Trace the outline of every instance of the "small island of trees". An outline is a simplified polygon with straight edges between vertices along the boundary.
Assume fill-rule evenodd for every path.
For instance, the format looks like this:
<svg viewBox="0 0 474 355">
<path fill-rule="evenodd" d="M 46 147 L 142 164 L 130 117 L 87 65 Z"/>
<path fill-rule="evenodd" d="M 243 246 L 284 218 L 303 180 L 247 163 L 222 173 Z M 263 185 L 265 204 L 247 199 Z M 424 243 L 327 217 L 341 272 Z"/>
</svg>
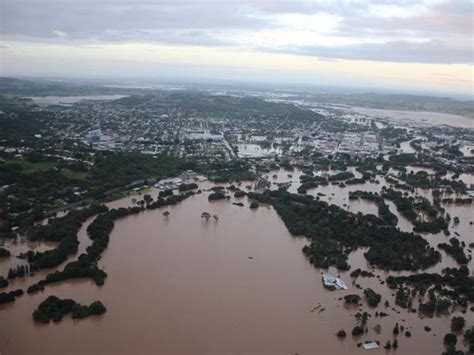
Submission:
<svg viewBox="0 0 474 355">
<path fill-rule="evenodd" d="M 44 300 L 33 313 L 33 319 L 38 322 L 45 323 L 49 323 L 50 321 L 57 322 L 61 321 L 65 315 L 70 313 L 73 319 L 82 319 L 94 315 L 100 315 L 106 313 L 106 308 L 100 301 L 96 301 L 87 306 L 80 304 L 71 299 L 61 299 L 55 296 L 50 296 Z"/>
</svg>

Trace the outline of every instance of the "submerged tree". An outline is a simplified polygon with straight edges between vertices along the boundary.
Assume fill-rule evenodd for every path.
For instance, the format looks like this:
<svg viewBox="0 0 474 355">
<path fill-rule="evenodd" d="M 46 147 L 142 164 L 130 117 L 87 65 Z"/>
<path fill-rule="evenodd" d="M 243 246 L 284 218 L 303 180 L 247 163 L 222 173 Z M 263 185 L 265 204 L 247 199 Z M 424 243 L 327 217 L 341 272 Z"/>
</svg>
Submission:
<svg viewBox="0 0 474 355">
<path fill-rule="evenodd" d="M 167 218 L 169 217 L 170 213 L 169 211 L 165 211 L 164 213 L 163 211 L 163 216 Z"/>
<path fill-rule="evenodd" d="M 219 217 L 215 214 L 212 216 L 215 221 L 217 222 L 219 219 Z"/>
<path fill-rule="evenodd" d="M 201 217 L 202 218 L 204 218 L 207 222 L 211 216 L 208 212 L 202 212 Z"/>
</svg>

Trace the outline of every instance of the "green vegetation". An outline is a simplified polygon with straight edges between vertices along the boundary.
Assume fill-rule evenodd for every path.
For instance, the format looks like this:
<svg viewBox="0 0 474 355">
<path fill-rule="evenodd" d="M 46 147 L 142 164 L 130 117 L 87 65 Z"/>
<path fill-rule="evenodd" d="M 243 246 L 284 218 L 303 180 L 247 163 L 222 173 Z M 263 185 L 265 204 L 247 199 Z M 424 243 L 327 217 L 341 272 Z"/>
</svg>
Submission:
<svg viewBox="0 0 474 355">
<path fill-rule="evenodd" d="M 327 178 L 321 177 L 319 176 L 301 175 L 300 180 L 302 184 L 298 187 L 298 193 L 302 193 L 302 194 L 306 193 L 308 189 L 315 188 L 319 186 L 320 185 L 328 185 L 328 181 Z"/>
<path fill-rule="evenodd" d="M 360 276 L 362 277 L 366 277 L 371 278 L 376 276 L 371 272 L 366 271 L 359 268 L 351 272 L 350 276 L 356 278 Z"/>
<path fill-rule="evenodd" d="M 43 289 L 46 285 L 68 279 L 85 277 L 93 279 L 98 286 L 103 285 L 105 279 L 107 275 L 104 271 L 99 269 L 96 264 L 101 254 L 107 246 L 109 241 L 109 235 L 113 228 L 114 222 L 116 219 L 137 213 L 143 210 L 141 207 L 131 207 L 127 208 L 122 208 L 111 210 L 101 214 L 89 225 L 87 230 L 92 243 L 87 249 L 85 254 L 81 254 L 77 261 L 70 262 L 65 267 L 63 271 L 56 271 L 47 275 L 45 279 L 29 287 L 27 293 L 34 293 Z"/>
<path fill-rule="evenodd" d="M 107 274 L 97 266 L 97 262 L 108 245 L 109 241 L 109 236 L 114 226 L 115 220 L 131 215 L 133 215 L 145 210 L 145 207 L 135 207 L 121 208 L 109 210 L 101 208 L 103 213 L 98 215 L 94 221 L 89 225 L 87 230 L 89 237 L 92 241 L 91 245 L 87 247 L 86 253 L 79 256 L 78 260 L 68 263 L 62 271 L 56 271 L 47 275 L 45 279 L 41 280 L 37 283 L 30 286 L 27 290 L 28 293 L 35 293 L 43 289 L 47 285 L 69 279 L 80 278 L 90 278 L 94 280 L 96 285 L 100 286 L 104 284 Z M 195 194 L 191 191 L 182 195 L 170 196 L 167 199 L 159 198 L 155 201 L 147 204 L 146 208 L 153 209 L 176 204 Z"/>
<path fill-rule="evenodd" d="M 178 186 L 178 190 L 181 192 L 182 192 L 188 191 L 199 188 L 197 187 L 199 186 L 195 183 L 191 183 L 185 184 L 187 183 L 183 183 Z"/>
<path fill-rule="evenodd" d="M 87 181 L 90 175 L 88 172 L 82 171 L 74 171 L 70 169 L 64 168 L 60 170 L 60 173 L 66 178 L 71 180 L 75 180 L 82 181 L 82 182 Z"/>
<path fill-rule="evenodd" d="M 459 193 L 466 193 L 467 188 L 462 180 L 448 179 L 442 178 L 442 174 L 446 174 L 447 170 L 447 167 L 438 165 L 440 164 L 432 161 L 431 162 L 429 157 L 420 157 L 418 160 L 417 165 L 423 165 L 427 168 L 431 168 L 435 170 L 441 170 L 441 174 L 430 174 L 427 172 L 422 170 L 415 173 L 412 171 L 407 174 L 405 170 L 401 170 L 397 178 L 404 181 L 413 188 L 434 189 L 446 188 Z"/>
<path fill-rule="evenodd" d="M 458 269 L 446 268 L 442 270 L 442 274 L 430 273 L 422 273 L 406 276 L 389 276 L 386 280 L 388 287 L 394 289 L 398 288 L 397 297 L 400 301 L 401 306 L 408 304 L 411 293 L 407 286 L 408 286 L 423 296 L 427 291 L 429 295 L 429 301 L 425 303 L 420 303 L 419 312 L 425 314 L 432 315 L 435 313 L 442 313 L 447 309 L 448 305 L 447 300 L 440 297 L 436 297 L 436 295 L 448 298 L 463 308 L 467 307 L 469 302 L 474 303 L 474 279 L 469 276 L 469 270 L 465 265 Z"/>
<path fill-rule="evenodd" d="M 303 249 L 304 254 L 309 258 L 310 263 L 319 268 L 329 268 L 331 265 L 341 270 L 349 270 L 350 266 L 346 261 L 347 257 L 351 250 L 346 251 L 343 244 L 336 240 L 320 238 L 312 241 L 310 245 L 306 245 Z"/>
<path fill-rule="evenodd" d="M 344 300 L 346 304 L 352 304 L 359 305 L 361 300 L 361 298 L 359 295 L 355 294 L 344 295 Z"/>
<path fill-rule="evenodd" d="M 415 232 L 422 232 L 437 233 L 448 228 L 448 223 L 444 218 L 439 215 L 439 211 L 425 198 L 419 197 L 404 196 L 402 192 L 391 189 L 382 188 L 382 197 L 393 201 L 397 208 L 397 210 L 411 222 L 413 223 Z M 425 221 L 420 220 L 417 211 L 422 211 L 431 220 Z"/>
<path fill-rule="evenodd" d="M 253 200 L 250 204 L 249 208 L 252 209 L 258 209 L 259 207 L 259 206 L 258 202 L 254 201 Z"/>
<path fill-rule="evenodd" d="M 212 164 L 206 165 L 205 169 L 201 167 L 199 170 L 207 175 L 211 181 L 218 183 L 222 183 L 235 181 L 250 180 L 254 180 L 258 177 L 253 172 L 249 171 L 250 166 L 248 162 L 240 160 L 236 161 L 226 162 L 213 162 Z"/>
<path fill-rule="evenodd" d="M 354 174 L 350 172 L 339 172 L 339 173 L 332 175 L 331 174 L 328 178 L 329 181 L 342 181 L 354 178 Z"/>
<path fill-rule="evenodd" d="M 385 222 L 376 216 L 370 215 L 354 214 L 334 205 L 330 205 L 325 202 L 315 200 L 310 196 L 303 196 L 289 193 L 283 190 L 273 191 L 268 190 L 261 194 L 250 192 L 247 196 L 262 203 L 271 203 L 284 222 L 290 232 L 294 235 L 305 235 L 311 239 L 310 245 L 305 247 L 304 252 L 309 258 L 310 262 L 319 264 L 323 263 L 344 268 L 349 253 L 359 247 L 369 247 L 369 251 L 364 254 L 369 262 L 381 268 L 389 270 L 416 270 L 436 264 L 440 259 L 440 254 L 436 251 L 420 236 L 403 232 L 392 226 L 387 226 Z M 326 251 L 327 248 L 321 245 L 329 246 L 330 253 Z"/>
<path fill-rule="evenodd" d="M 470 352 L 474 352 L 474 326 L 466 330 L 463 337 L 465 341 L 469 346 L 469 350 Z"/>
<path fill-rule="evenodd" d="M 4 292 L 0 293 L 0 305 L 3 304 L 10 303 L 14 302 L 16 298 L 22 296 L 24 292 L 20 289 L 19 289 L 12 291 L 8 292 Z"/>
<path fill-rule="evenodd" d="M 31 226 L 33 222 L 43 219 L 47 212 L 63 207 L 76 205 L 81 201 L 89 202 L 95 200 L 107 199 L 129 190 L 133 187 L 146 185 L 149 179 L 154 180 L 177 175 L 182 171 L 192 169 L 195 165 L 174 157 L 162 154 L 154 156 L 136 153 L 128 153 L 116 152 L 97 155 L 93 166 L 76 162 L 67 163 L 47 160 L 40 154 L 29 154 L 23 159 L 12 159 L 0 164 L 0 181 L 5 185 L 9 185 L 8 189 L 0 193 L 0 209 L 5 208 L 15 216 L 7 220 L 0 229 L 0 236 L 8 233 L 12 226 Z"/>
<path fill-rule="evenodd" d="M 390 211 L 389 207 L 385 202 L 383 197 L 376 193 L 358 190 L 353 192 L 349 192 L 349 199 L 351 200 L 358 199 L 362 199 L 373 202 L 377 205 L 379 217 L 383 220 L 386 224 L 396 226 L 398 222 L 398 217 L 391 212 Z"/>
<path fill-rule="evenodd" d="M 11 254 L 10 251 L 4 248 L 0 247 L 0 258 L 5 257 L 10 257 Z"/>
<path fill-rule="evenodd" d="M 22 173 L 28 174 L 32 174 L 38 172 L 45 171 L 56 167 L 58 163 L 54 161 L 46 161 L 32 162 L 28 160 L 22 159 L 11 159 L 4 163 L 7 165 L 13 165 L 17 169 L 22 171 Z"/>
<path fill-rule="evenodd" d="M 268 102 L 259 98 L 251 97 L 241 97 L 218 95 L 213 96 L 198 92 L 163 92 L 158 96 L 154 95 L 132 96 L 127 97 L 117 100 L 117 103 L 129 107 L 151 107 L 162 104 L 163 101 L 172 101 L 175 107 L 179 107 L 184 115 L 196 115 L 197 112 L 202 117 L 219 117 L 226 118 L 233 121 L 247 121 L 257 118 L 262 120 L 262 124 L 272 124 L 276 121 L 280 122 L 282 129 L 288 129 L 299 123 L 309 123 L 321 121 L 324 117 L 312 111 L 300 108 L 289 104 Z"/>
<path fill-rule="evenodd" d="M 70 313 L 73 319 L 82 319 L 92 315 L 99 315 L 106 312 L 105 306 L 99 301 L 94 301 L 90 306 L 85 306 L 78 303 L 71 299 L 61 299 L 55 296 L 50 296 L 44 300 L 33 313 L 33 319 L 38 322 L 45 323 L 49 323 L 50 321 L 57 322 L 61 321 L 65 315 Z"/>
<path fill-rule="evenodd" d="M 142 180 L 142 185 L 145 180 L 151 178 L 159 179 L 178 175 L 181 171 L 191 169 L 194 165 L 168 155 L 159 155 L 153 156 L 136 153 L 114 153 L 105 155 L 102 157 L 98 158 L 93 168 L 90 172 L 90 180 L 92 184 L 92 189 L 95 196 L 100 196 L 110 190 L 128 185 Z"/>
<path fill-rule="evenodd" d="M 373 290 L 370 288 L 368 288 L 364 290 L 364 295 L 366 296 L 369 306 L 374 307 L 378 306 L 381 300 L 381 295 L 377 293 Z"/>
<path fill-rule="evenodd" d="M 455 346 L 457 342 L 457 338 L 455 334 L 451 333 L 447 333 L 444 337 L 444 343 L 448 346 Z"/>
<path fill-rule="evenodd" d="M 63 217 L 53 219 L 46 225 L 38 226 L 30 237 L 31 240 L 37 240 L 59 242 L 58 246 L 54 249 L 43 252 L 34 252 L 30 250 L 26 253 L 26 257 L 31 266 L 31 268 L 35 270 L 56 267 L 62 263 L 71 255 L 77 252 L 79 243 L 77 238 L 77 234 L 82 224 L 89 218 L 95 215 L 107 211 L 106 207 L 102 205 L 95 205 L 79 210 L 74 210 Z"/>
<path fill-rule="evenodd" d="M 237 191 L 234 193 L 234 197 L 237 198 L 241 198 L 246 196 L 244 195 L 246 195 L 244 191 L 239 191 L 241 190 Z"/>
<path fill-rule="evenodd" d="M 2 276 L 0 276 L 0 288 L 3 288 L 8 287 L 9 283 L 8 279 L 6 279 Z"/>
<path fill-rule="evenodd" d="M 417 158 L 415 154 L 407 153 L 403 153 L 396 155 L 392 155 L 389 157 L 389 161 L 393 164 L 398 165 L 408 165 L 413 164 L 417 162 Z"/>
<path fill-rule="evenodd" d="M 453 317 L 451 320 L 451 329 L 453 332 L 457 332 L 461 331 L 464 327 L 466 323 L 465 319 L 464 318 L 459 316 L 460 317 Z"/>
<path fill-rule="evenodd" d="M 208 196 L 208 200 L 211 201 L 215 201 L 219 200 L 226 199 L 227 195 L 226 197 L 225 193 L 219 191 L 215 191 L 217 192 L 212 193 Z"/>
<path fill-rule="evenodd" d="M 355 326 L 352 331 L 351 334 L 354 336 L 358 336 L 364 334 L 364 329 L 360 326 Z"/>
<path fill-rule="evenodd" d="M 466 264 L 470 261 L 470 257 L 468 258 L 464 252 L 464 248 L 463 247 L 460 243 L 458 239 L 454 238 L 450 238 L 449 240 L 449 244 L 445 243 L 442 243 L 438 244 L 438 248 L 443 249 L 446 253 L 450 255 L 460 264 Z"/>
</svg>

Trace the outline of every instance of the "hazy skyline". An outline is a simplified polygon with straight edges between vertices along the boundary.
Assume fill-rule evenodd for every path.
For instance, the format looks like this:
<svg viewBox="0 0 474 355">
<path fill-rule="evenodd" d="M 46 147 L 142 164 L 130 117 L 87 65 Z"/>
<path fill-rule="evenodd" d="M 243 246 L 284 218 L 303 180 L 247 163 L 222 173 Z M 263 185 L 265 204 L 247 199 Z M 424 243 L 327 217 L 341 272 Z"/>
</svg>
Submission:
<svg viewBox="0 0 474 355">
<path fill-rule="evenodd" d="M 296 84 L 357 86 L 362 88 L 383 87 L 414 91 L 449 92 L 467 95 L 474 95 L 473 2 L 468 0 L 426 1 L 322 1 L 312 2 L 243 0 L 238 2 L 208 1 L 137 1 L 3 0 L 1 4 L 1 75 L 21 75 L 95 77 L 170 77 L 203 79 L 207 78 Z"/>
</svg>

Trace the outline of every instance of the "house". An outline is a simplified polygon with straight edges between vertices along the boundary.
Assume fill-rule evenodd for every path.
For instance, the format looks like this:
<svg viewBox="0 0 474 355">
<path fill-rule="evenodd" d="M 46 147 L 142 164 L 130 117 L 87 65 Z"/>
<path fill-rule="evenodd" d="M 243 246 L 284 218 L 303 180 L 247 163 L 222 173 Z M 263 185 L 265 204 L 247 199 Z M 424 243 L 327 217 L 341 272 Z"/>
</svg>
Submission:
<svg viewBox="0 0 474 355">
<path fill-rule="evenodd" d="M 347 290 L 348 288 L 344 282 L 339 278 L 336 277 L 329 273 L 324 273 L 322 277 L 322 280 L 324 287 L 330 290 Z"/>
</svg>

